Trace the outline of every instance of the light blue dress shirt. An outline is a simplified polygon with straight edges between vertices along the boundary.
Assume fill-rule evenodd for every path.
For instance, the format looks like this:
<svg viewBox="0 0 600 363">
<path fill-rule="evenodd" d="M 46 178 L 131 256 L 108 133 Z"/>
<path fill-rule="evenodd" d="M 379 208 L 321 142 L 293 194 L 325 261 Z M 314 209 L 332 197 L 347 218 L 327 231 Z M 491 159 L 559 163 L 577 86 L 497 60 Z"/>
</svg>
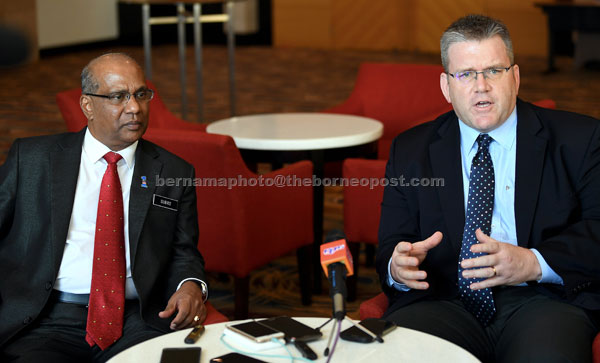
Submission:
<svg viewBox="0 0 600 363">
<path fill-rule="evenodd" d="M 493 139 L 489 149 L 494 167 L 495 183 L 494 204 L 490 237 L 501 242 L 505 242 L 518 245 L 517 241 L 514 205 L 515 194 L 516 146 L 517 114 L 516 106 L 508 119 L 499 127 L 488 133 Z M 468 191 L 470 176 L 471 165 L 478 148 L 476 140 L 481 132 L 468 126 L 460 119 L 459 124 L 461 139 L 461 146 L 462 170 L 464 194 L 464 209 L 467 210 Z M 562 278 L 547 264 L 545 260 L 537 250 L 532 248 L 531 251 L 535 254 L 542 271 L 542 278 L 537 282 L 544 283 L 564 284 Z M 408 291 L 409 289 L 406 285 L 396 282 L 392 277 L 390 272 L 391 258 L 388 264 L 388 285 L 392 286 L 401 291 Z"/>
</svg>

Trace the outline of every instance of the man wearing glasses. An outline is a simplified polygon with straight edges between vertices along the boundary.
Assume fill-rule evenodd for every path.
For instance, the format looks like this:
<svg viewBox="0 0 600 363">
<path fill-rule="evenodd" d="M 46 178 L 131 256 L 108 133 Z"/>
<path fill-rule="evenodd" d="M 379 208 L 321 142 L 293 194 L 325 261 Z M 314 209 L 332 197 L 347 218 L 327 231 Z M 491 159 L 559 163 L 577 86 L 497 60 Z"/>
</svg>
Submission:
<svg viewBox="0 0 600 363">
<path fill-rule="evenodd" d="M 194 178 L 194 169 L 190 164 L 161 148 L 141 138 L 148 126 L 149 104 L 154 92 L 147 88 L 142 68 L 128 55 L 112 53 L 93 59 L 83 70 L 81 106 L 89 125 L 80 132 L 16 140 L 5 163 L 0 168 L 0 353 L 1 362 L 103 362 L 128 347 L 171 330 L 187 328 L 205 320 L 207 290 L 204 281 L 204 261 L 197 249 L 198 230 L 195 189 L 189 186 L 161 187 L 152 185 L 155 178 Z"/>
<path fill-rule="evenodd" d="M 471 15 L 455 21 L 441 37 L 442 63 L 446 71 L 440 75 L 441 91 L 454 110 L 433 121 L 416 127 L 398 136 L 391 149 L 386 171 L 386 178 L 444 178 L 442 187 L 386 187 L 382 204 L 377 267 L 390 304 L 384 317 L 402 326 L 436 335 L 465 348 L 482 361 L 515 362 L 591 361 L 591 344 L 599 328 L 595 319 L 600 303 L 600 122 L 590 117 L 540 108 L 517 98 L 520 80 L 519 67 L 514 62 L 511 40 L 504 24 L 485 16 Z"/>
</svg>

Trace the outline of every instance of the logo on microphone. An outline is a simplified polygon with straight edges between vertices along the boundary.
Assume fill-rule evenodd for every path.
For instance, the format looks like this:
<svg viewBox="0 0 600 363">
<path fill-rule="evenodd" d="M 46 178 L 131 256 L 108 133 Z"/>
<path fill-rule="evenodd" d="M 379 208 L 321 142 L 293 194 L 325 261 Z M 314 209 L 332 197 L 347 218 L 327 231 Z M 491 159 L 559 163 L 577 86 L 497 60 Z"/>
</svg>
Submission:
<svg viewBox="0 0 600 363">
<path fill-rule="evenodd" d="M 345 248 L 345 244 L 344 244 L 336 246 L 323 249 L 323 254 L 326 255 L 332 255 L 336 253 L 337 251 L 344 250 Z"/>
</svg>

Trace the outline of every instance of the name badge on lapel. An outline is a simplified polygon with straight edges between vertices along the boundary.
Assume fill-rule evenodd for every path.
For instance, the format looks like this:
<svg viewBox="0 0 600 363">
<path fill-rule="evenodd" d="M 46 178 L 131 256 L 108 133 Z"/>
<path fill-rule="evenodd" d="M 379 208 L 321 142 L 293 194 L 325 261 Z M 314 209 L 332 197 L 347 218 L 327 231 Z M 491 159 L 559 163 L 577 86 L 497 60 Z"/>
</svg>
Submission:
<svg viewBox="0 0 600 363">
<path fill-rule="evenodd" d="M 174 199 L 169 198 L 155 194 L 153 194 L 153 205 L 171 210 L 176 211 L 178 210 L 178 201 Z"/>
</svg>

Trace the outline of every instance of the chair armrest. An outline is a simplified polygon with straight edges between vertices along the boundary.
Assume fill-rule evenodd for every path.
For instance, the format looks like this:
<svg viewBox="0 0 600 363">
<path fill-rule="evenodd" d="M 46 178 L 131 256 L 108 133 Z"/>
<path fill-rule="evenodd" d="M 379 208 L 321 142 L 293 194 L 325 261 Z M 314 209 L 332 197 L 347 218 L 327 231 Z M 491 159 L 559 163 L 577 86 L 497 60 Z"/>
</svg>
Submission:
<svg viewBox="0 0 600 363">
<path fill-rule="evenodd" d="M 361 303 L 359 310 L 360 319 L 363 320 L 367 318 L 381 318 L 385 312 L 388 306 L 388 297 L 383 293 L 381 293 L 376 296 L 372 298 Z"/>
<path fill-rule="evenodd" d="M 204 325 L 214 324 L 229 321 L 229 319 L 215 308 L 214 307 L 208 300 L 205 304 L 207 311 L 207 316 L 205 322 L 204 320 Z"/>
</svg>

